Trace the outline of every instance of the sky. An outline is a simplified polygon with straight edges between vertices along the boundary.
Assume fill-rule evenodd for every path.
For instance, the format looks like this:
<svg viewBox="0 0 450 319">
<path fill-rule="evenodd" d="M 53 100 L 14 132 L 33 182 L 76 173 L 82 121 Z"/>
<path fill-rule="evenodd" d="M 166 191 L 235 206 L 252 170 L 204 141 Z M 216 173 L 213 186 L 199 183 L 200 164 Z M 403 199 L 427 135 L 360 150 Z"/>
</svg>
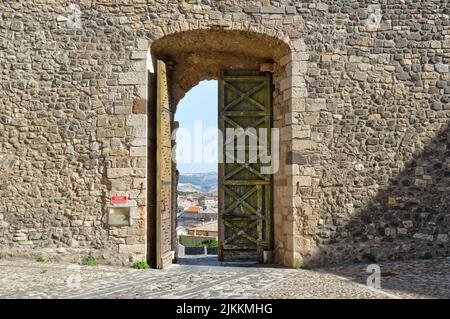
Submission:
<svg viewBox="0 0 450 319">
<path fill-rule="evenodd" d="M 175 116 L 175 120 L 179 122 L 179 129 L 177 133 L 177 147 L 176 152 L 177 164 L 177 168 L 181 174 L 192 173 L 217 172 L 217 137 L 212 132 L 216 132 L 218 125 L 218 87 L 217 81 L 203 81 L 190 90 L 178 104 Z"/>
</svg>

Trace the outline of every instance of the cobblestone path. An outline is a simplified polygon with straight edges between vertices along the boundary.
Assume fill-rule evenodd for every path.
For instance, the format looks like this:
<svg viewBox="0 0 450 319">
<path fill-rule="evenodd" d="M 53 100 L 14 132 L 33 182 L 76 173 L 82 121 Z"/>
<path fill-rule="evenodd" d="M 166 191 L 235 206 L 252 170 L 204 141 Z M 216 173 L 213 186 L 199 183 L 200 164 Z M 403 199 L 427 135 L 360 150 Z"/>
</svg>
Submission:
<svg viewBox="0 0 450 319">
<path fill-rule="evenodd" d="M 369 289 L 365 284 L 367 278 L 366 265 L 350 265 L 332 268 L 308 270 L 299 270 L 265 266 L 264 267 L 246 264 L 230 264 L 220 265 L 213 258 L 208 259 L 192 259 L 182 260 L 177 264 L 166 270 L 138 270 L 108 266 L 83 266 L 63 264 L 39 263 L 21 260 L 0 260 L 0 298 L 228 298 L 391 298 L 450 298 L 450 259 L 439 259 L 390 263 L 380 263 L 382 275 L 381 280 L 381 289 Z"/>
</svg>

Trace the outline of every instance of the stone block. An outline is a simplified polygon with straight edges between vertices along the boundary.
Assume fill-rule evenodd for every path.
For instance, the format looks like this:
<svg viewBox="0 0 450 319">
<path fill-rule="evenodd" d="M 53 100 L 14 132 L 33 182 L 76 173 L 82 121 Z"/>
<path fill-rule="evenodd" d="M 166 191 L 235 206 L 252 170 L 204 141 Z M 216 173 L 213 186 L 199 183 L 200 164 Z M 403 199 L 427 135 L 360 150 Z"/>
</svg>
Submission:
<svg viewBox="0 0 450 319">
<path fill-rule="evenodd" d="M 280 85 L 280 90 L 283 91 L 291 88 L 292 86 L 292 78 L 290 77 L 288 77 L 281 80 Z"/>
<path fill-rule="evenodd" d="M 446 39 L 442 41 L 442 48 L 448 48 L 446 49 L 450 48 L 450 39 Z"/>
<path fill-rule="evenodd" d="M 413 238 L 421 240 L 431 241 L 435 240 L 434 239 L 433 235 L 421 233 L 415 233 L 413 236 Z"/>
<path fill-rule="evenodd" d="M 312 182 L 312 180 L 311 176 L 294 176 L 293 179 L 294 185 L 302 187 L 303 186 L 311 186 Z"/>
<path fill-rule="evenodd" d="M 436 64 L 435 65 L 435 70 L 440 73 L 448 73 L 449 71 L 449 66 L 448 64 L 438 63 Z"/>
<path fill-rule="evenodd" d="M 131 168 L 108 168 L 107 171 L 107 177 L 111 179 L 117 178 L 121 178 L 127 176 L 131 176 L 131 175 L 133 171 Z"/>
<path fill-rule="evenodd" d="M 137 50 L 145 52 L 149 49 L 149 43 L 147 39 L 142 39 L 140 38 L 136 40 L 136 46 Z"/>
<path fill-rule="evenodd" d="M 111 191 L 127 191 L 131 189 L 132 185 L 132 178 L 130 177 L 121 177 L 123 178 L 112 179 L 111 182 Z"/>
<path fill-rule="evenodd" d="M 297 10 L 295 6 L 286 6 L 286 13 L 289 14 L 296 14 L 297 12 Z"/>
<path fill-rule="evenodd" d="M 311 131 L 309 127 L 309 125 L 303 126 L 305 125 L 293 125 L 292 128 L 293 135 L 291 136 L 294 138 L 309 138 L 311 135 Z"/>
<path fill-rule="evenodd" d="M 133 113 L 138 114 L 146 114 L 147 109 L 146 106 L 146 99 L 135 99 L 133 102 Z"/>
<path fill-rule="evenodd" d="M 143 244 L 131 244 L 133 245 L 120 244 L 119 247 L 119 252 L 120 254 L 135 253 L 140 253 L 145 254 L 145 245 Z"/>
<path fill-rule="evenodd" d="M 260 66 L 260 72 L 268 72 L 273 73 L 275 70 L 275 64 L 273 63 L 262 63 Z"/>
<path fill-rule="evenodd" d="M 134 147 L 133 145 L 130 149 L 130 156 L 139 157 L 143 157 L 147 156 L 147 147 Z"/>
<path fill-rule="evenodd" d="M 23 31 L 24 27 L 22 22 L 17 20 L 13 21 L 12 21 L 10 25 L 10 29 L 13 31 Z"/>
<path fill-rule="evenodd" d="M 293 151 L 297 151 L 301 152 L 308 151 L 313 151 L 317 149 L 317 147 L 318 143 L 313 141 L 307 140 L 293 140 L 292 145 L 292 147 Z"/>
<path fill-rule="evenodd" d="M 328 11 L 329 6 L 327 5 L 329 4 L 319 2 L 319 3 L 316 4 L 316 9 L 320 11 Z"/>
<path fill-rule="evenodd" d="M 147 137 L 147 126 L 135 126 L 134 128 L 133 126 L 132 135 L 134 137 Z"/>
<path fill-rule="evenodd" d="M 289 221 L 283 221 L 283 233 L 285 236 L 288 235 L 294 235 L 294 230 L 293 223 Z"/>
<path fill-rule="evenodd" d="M 292 41 L 291 45 L 295 52 L 302 52 L 306 51 L 307 48 L 304 39 L 299 38 L 301 39 L 296 39 Z"/>
<path fill-rule="evenodd" d="M 110 129 L 106 128 L 98 128 L 96 131 L 97 138 L 101 139 L 106 138 L 110 138 L 114 137 L 114 131 Z"/>
<path fill-rule="evenodd" d="M 305 111 L 306 107 L 305 106 L 305 99 L 303 98 L 294 98 L 290 100 L 291 110 L 293 112 L 301 112 Z"/>
<path fill-rule="evenodd" d="M 145 72 L 129 72 L 127 73 L 120 73 L 119 76 L 119 85 L 132 85 L 145 84 L 146 82 L 146 76 Z"/>
<path fill-rule="evenodd" d="M 210 11 L 208 15 L 211 20 L 219 20 L 223 18 L 223 16 L 221 12 L 219 11 Z"/>
<path fill-rule="evenodd" d="M 145 138 L 136 138 L 132 140 L 131 143 L 132 146 L 146 146 L 147 144 L 147 139 Z"/>
<path fill-rule="evenodd" d="M 114 105 L 114 114 L 120 115 L 127 114 L 131 114 L 131 106 L 126 104 L 118 103 Z"/>
<path fill-rule="evenodd" d="M 147 124 L 147 115 L 139 114 L 131 114 L 133 115 L 129 115 L 126 119 L 126 125 L 129 126 L 146 126 Z"/>
<path fill-rule="evenodd" d="M 244 10 L 245 13 L 260 13 L 261 9 L 261 7 L 257 6 L 252 6 L 248 7 L 245 7 Z"/>
<path fill-rule="evenodd" d="M 147 58 L 147 51 L 132 51 L 130 55 L 130 59 L 135 60 L 146 60 Z"/>
<path fill-rule="evenodd" d="M 368 77 L 368 76 L 367 72 L 361 71 L 356 71 L 353 76 L 353 80 L 354 79 L 358 81 L 366 81 Z"/>
<path fill-rule="evenodd" d="M 283 6 L 278 7 L 272 6 L 265 6 L 261 7 L 261 13 L 272 14 L 284 14 L 285 12 L 285 7 Z"/>
<path fill-rule="evenodd" d="M 82 72 L 82 78 L 85 79 L 94 79 L 96 77 L 97 73 L 95 72 L 88 71 L 86 72 Z"/>
<path fill-rule="evenodd" d="M 326 108 L 326 100 L 324 99 L 306 99 L 306 111 L 309 112 L 316 112 L 327 109 Z"/>
</svg>

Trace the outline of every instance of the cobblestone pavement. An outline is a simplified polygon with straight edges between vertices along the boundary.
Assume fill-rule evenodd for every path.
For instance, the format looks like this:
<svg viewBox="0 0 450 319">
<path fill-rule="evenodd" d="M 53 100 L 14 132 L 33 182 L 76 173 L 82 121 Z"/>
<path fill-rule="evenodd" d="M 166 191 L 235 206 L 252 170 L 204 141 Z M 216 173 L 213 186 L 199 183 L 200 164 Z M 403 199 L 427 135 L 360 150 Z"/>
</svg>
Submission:
<svg viewBox="0 0 450 319">
<path fill-rule="evenodd" d="M 229 263 L 221 265 L 212 257 L 199 259 L 182 259 L 179 263 L 166 270 L 137 270 L 126 268 L 107 266 L 82 266 L 66 264 L 39 263 L 23 260 L 0 260 L 0 298 L 228 298 L 406 298 L 450 298 L 450 259 L 439 259 L 390 263 L 379 263 L 382 272 L 381 285 L 382 289 L 369 289 L 365 284 L 367 276 L 366 265 L 361 264 L 314 270 L 302 270 L 288 269 L 270 266 L 257 266 L 249 264 L 237 264 Z"/>
</svg>

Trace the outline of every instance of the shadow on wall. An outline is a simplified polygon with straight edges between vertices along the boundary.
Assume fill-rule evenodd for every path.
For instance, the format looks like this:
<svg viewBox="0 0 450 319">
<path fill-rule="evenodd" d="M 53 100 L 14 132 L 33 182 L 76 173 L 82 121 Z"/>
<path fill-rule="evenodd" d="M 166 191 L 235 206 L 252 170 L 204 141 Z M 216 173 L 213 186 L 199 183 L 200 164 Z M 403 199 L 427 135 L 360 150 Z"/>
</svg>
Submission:
<svg viewBox="0 0 450 319">
<path fill-rule="evenodd" d="M 430 259 L 436 256 L 449 256 L 450 214 L 449 208 L 450 196 L 450 121 L 426 146 L 414 154 L 397 176 L 389 178 L 382 189 L 378 188 L 375 197 L 370 196 L 370 188 L 375 193 L 374 180 L 360 172 L 352 170 L 347 173 L 353 177 L 355 187 L 361 189 L 360 196 L 351 205 L 350 211 L 344 219 L 339 208 L 345 209 L 347 203 L 343 199 L 340 203 L 337 189 L 325 191 L 329 199 L 333 198 L 338 214 L 328 212 L 328 218 L 315 234 L 319 247 L 304 259 L 310 265 L 362 262 L 375 262 L 379 260 L 399 260 L 406 258 Z M 406 133 L 401 145 L 402 149 L 405 143 L 416 144 L 414 136 Z M 390 167 L 396 167 L 396 157 L 404 159 L 407 155 L 396 153 Z M 386 175 L 382 168 L 379 172 L 380 181 Z M 401 151 L 400 146 L 396 152 Z M 368 202 L 364 202 L 366 197 Z"/>
</svg>

